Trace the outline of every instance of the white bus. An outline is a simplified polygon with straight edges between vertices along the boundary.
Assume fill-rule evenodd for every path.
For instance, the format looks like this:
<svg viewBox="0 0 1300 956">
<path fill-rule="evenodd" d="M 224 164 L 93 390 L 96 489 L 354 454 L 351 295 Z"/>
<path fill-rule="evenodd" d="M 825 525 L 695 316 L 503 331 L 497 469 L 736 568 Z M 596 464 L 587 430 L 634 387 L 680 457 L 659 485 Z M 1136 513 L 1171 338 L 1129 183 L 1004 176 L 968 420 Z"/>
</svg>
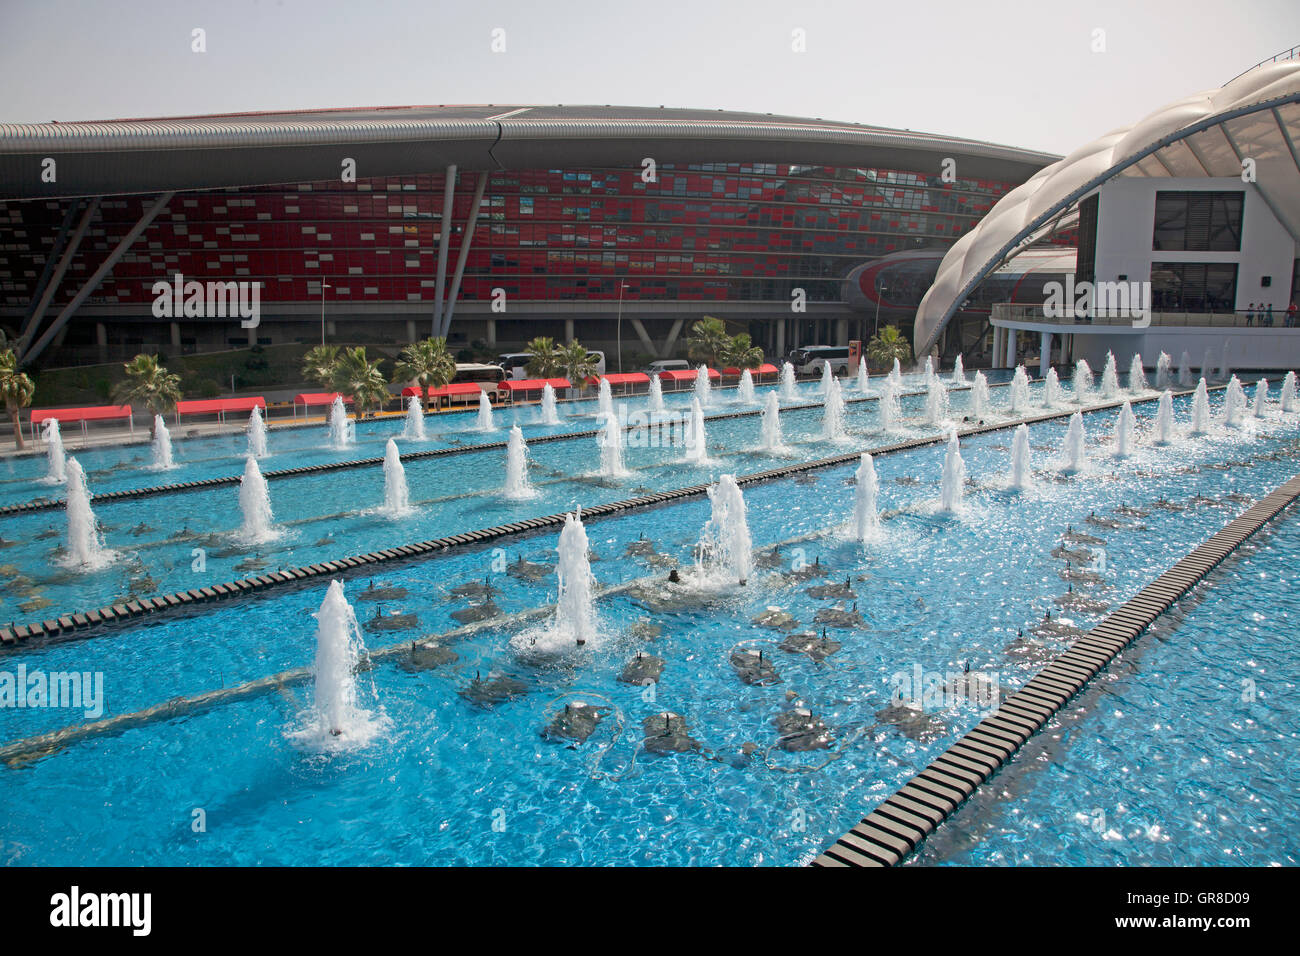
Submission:
<svg viewBox="0 0 1300 956">
<path fill-rule="evenodd" d="M 531 378 L 526 369 L 528 360 L 532 358 L 532 353 L 525 351 L 505 353 L 498 356 L 496 364 L 504 370 L 506 380 L 519 380 Z M 588 355 L 596 365 L 596 375 L 600 376 L 606 373 L 606 359 L 603 351 L 591 350 Z"/>
<path fill-rule="evenodd" d="M 788 359 L 794 367 L 796 374 L 803 375 L 820 374 L 823 365 L 830 364 L 833 374 L 842 375 L 849 371 L 849 350 L 847 346 L 838 347 L 819 345 L 813 345 L 800 348 L 791 352 Z"/>
</svg>

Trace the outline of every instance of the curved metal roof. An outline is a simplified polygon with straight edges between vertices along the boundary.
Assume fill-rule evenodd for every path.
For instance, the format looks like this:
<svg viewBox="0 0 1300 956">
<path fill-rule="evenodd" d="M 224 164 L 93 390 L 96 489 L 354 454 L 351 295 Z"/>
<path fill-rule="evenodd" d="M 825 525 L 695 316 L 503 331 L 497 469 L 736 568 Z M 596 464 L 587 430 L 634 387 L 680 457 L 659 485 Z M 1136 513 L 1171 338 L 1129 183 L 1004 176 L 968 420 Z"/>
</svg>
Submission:
<svg viewBox="0 0 1300 956">
<path fill-rule="evenodd" d="M 935 170 L 943 157 L 956 157 L 962 177 L 1023 181 L 1057 156 L 972 140 L 814 119 L 739 112 L 633 107 L 496 105 L 374 108 L 64 123 L 0 124 L 0 199 L 117 194 L 319 181 L 337 178 L 343 158 L 355 159 L 359 178 L 420 173 L 454 164 L 465 170 L 640 164 L 646 156 L 663 163 L 706 162 L 773 162 L 843 166 L 864 165 Z M 41 161 L 47 156 L 57 161 L 57 182 L 42 182 Z"/>
<path fill-rule="evenodd" d="M 913 339 L 918 356 L 930 350 L 957 307 L 1006 257 L 1042 236 L 1082 198 L 1116 175 L 1159 177 L 1240 177 L 1243 156 L 1256 159 L 1256 188 L 1294 238 L 1300 238 L 1300 64 L 1294 60 L 1258 67 L 1216 90 L 1199 93 L 1163 107 L 1133 125 L 1110 132 L 1043 169 L 1001 199 L 982 220 L 948 249 L 934 282 L 917 311 Z"/>
</svg>

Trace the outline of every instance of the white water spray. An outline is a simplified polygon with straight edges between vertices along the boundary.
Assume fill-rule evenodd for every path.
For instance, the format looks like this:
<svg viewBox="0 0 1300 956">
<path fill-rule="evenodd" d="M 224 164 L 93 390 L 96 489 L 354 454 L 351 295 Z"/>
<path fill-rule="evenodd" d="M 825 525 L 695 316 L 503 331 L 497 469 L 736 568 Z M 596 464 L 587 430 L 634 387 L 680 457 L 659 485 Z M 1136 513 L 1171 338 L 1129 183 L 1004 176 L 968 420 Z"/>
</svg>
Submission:
<svg viewBox="0 0 1300 956">
<path fill-rule="evenodd" d="M 768 393 L 761 419 L 761 450 L 770 454 L 782 454 L 788 450 L 783 441 L 778 398 L 775 393 Z"/>
<path fill-rule="evenodd" d="M 1186 349 L 1181 354 L 1178 373 L 1178 385 L 1183 388 L 1191 387 L 1193 383 L 1193 375 L 1190 364 L 1190 355 Z"/>
<path fill-rule="evenodd" d="M 741 403 L 748 404 L 754 404 L 756 400 L 754 384 L 752 374 L 749 369 L 744 369 L 741 374 L 738 386 L 738 396 Z"/>
<path fill-rule="evenodd" d="M 336 395 L 331 405 L 328 417 L 328 427 L 330 446 L 337 449 L 346 447 L 354 443 L 355 429 L 354 423 L 349 419 L 341 395 Z"/>
<path fill-rule="evenodd" d="M 510 500 L 521 500 L 534 497 L 537 493 L 531 486 L 527 472 L 527 450 L 522 431 L 518 425 L 513 425 L 510 430 L 507 448 L 506 478 L 503 493 L 504 497 Z"/>
<path fill-rule="evenodd" d="M 1157 361 L 1155 387 L 1158 389 L 1165 389 L 1170 387 L 1172 383 L 1171 374 L 1172 358 L 1168 353 L 1161 351 Z"/>
<path fill-rule="evenodd" d="M 795 371 L 793 365 L 788 362 L 783 362 L 780 378 L 780 397 L 782 400 L 789 401 L 795 400 L 797 396 Z"/>
<path fill-rule="evenodd" d="M 246 427 L 247 445 L 246 455 L 259 459 L 268 456 L 268 446 L 266 428 L 259 406 L 254 406 L 250 413 Z"/>
<path fill-rule="evenodd" d="M 1226 388 L 1224 404 L 1224 421 L 1227 426 L 1238 427 L 1242 424 L 1246 403 L 1244 391 L 1237 377 L 1232 375 Z"/>
<path fill-rule="evenodd" d="M 707 462 L 707 439 L 703 411 L 697 397 L 692 399 L 691 417 L 686 429 L 684 461 L 693 464 L 703 464 Z"/>
<path fill-rule="evenodd" d="M 624 434 L 617 418 L 612 412 L 602 417 L 602 426 L 598 435 L 598 442 L 600 450 L 600 476 L 607 478 L 624 478 L 630 473 L 624 463 Z"/>
<path fill-rule="evenodd" d="M 952 385 L 956 387 L 961 387 L 967 385 L 964 369 L 963 357 L 959 353 L 955 358 L 952 377 Z"/>
<path fill-rule="evenodd" d="M 156 415 L 154 421 L 154 436 L 151 446 L 151 470 L 169 470 L 176 467 L 173 459 L 172 444 L 169 431 L 162 416 Z"/>
<path fill-rule="evenodd" d="M 382 509 L 383 513 L 391 517 L 398 517 L 410 513 L 409 491 L 399 449 L 395 440 L 391 438 L 387 441 L 383 467 L 385 494 L 385 501 Z"/>
<path fill-rule="evenodd" d="M 1044 392 L 1044 407 L 1050 409 L 1061 407 L 1064 401 L 1064 393 L 1055 368 L 1049 368 L 1045 377 Z"/>
<path fill-rule="evenodd" d="M 1128 388 L 1130 392 L 1139 393 L 1147 390 L 1148 386 L 1145 375 L 1143 361 L 1140 354 L 1135 353 L 1130 365 L 1128 381 Z M 1161 352 L 1161 359 L 1167 360 L 1168 356 Z M 1165 374 L 1167 378 L 1167 366 L 1166 366 Z M 1159 368 L 1156 372 L 1159 376 Z"/>
<path fill-rule="evenodd" d="M 486 391 L 480 391 L 477 416 L 474 430 L 486 432 L 494 430 L 492 402 Z"/>
<path fill-rule="evenodd" d="M 66 461 L 66 455 L 61 435 L 58 418 L 48 418 L 42 427 L 42 437 L 46 445 L 47 471 L 44 481 L 49 484 L 58 484 L 66 482 L 67 478 Z"/>
<path fill-rule="evenodd" d="M 1080 412 L 1075 412 L 1070 419 L 1062 447 L 1062 470 L 1068 473 L 1082 472 L 1086 462 L 1085 434 L 1082 416 Z"/>
<path fill-rule="evenodd" d="M 541 403 L 541 423 L 547 425 L 556 425 L 560 423 L 560 418 L 558 410 L 555 389 L 549 382 L 544 385 Z M 652 380 L 652 397 L 657 388 L 659 377 L 655 376 Z M 660 401 L 662 404 L 662 398 L 660 394 Z"/>
<path fill-rule="evenodd" d="M 1191 435 L 1202 435 L 1208 433 L 1210 425 L 1210 415 L 1207 384 L 1205 377 L 1201 377 L 1197 385 L 1193 401 L 1190 430 Z"/>
<path fill-rule="evenodd" d="M 941 478 L 941 510 L 945 512 L 955 512 L 960 509 L 964 492 L 966 469 L 960 451 L 959 439 L 954 429 L 949 438 Z"/>
<path fill-rule="evenodd" d="M 1135 417 L 1129 401 L 1125 400 L 1122 405 L 1116 424 L 1114 436 L 1114 453 L 1116 457 L 1125 458 L 1131 456 L 1135 421 Z"/>
<path fill-rule="evenodd" d="M 717 484 L 708 490 L 712 508 L 711 515 L 702 532 L 697 561 L 697 577 L 703 582 L 719 585 L 745 584 L 752 575 L 753 568 L 752 541 L 747 521 L 746 508 L 740 489 L 733 475 L 721 475 Z"/>
<path fill-rule="evenodd" d="M 63 566 L 76 571 L 94 571 L 105 567 L 116 557 L 115 553 L 106 549 L 102 541 L 97 519 L 91 508 L 90 502 L 91 498 L 83 469 L 75 458 L 69 458 L 66 463 L 67 500 L 65 505 L 67 524 L 65 550 L 60 562 Z"/>
<path fill-rule="evenodd" d="M 1116 361 L 1113 352 L 1108 352 L 1101 378 L 1100 392 L 1103 399 L 1110 400 L 1118 397 L 1119 387 Z"/>
<path fill-rule="evenodd" d="M 1075 401 L 1081 404 L 1089 402 L 1094 383 L 1094 377 L 1091 369 L 1086 360 L 1080 359 L 1076 363 L 1072 381 L 1072 389 Z"/>
<path fill-rule="evenodd" d="M 1269 386 L 1267 379 L 1262 378 L 1258 380 L 1256 387 L 1253 411 L 1254 417 L 1259 418 L 1265 417 Z"/>
<path fill-rule="evenodd" d="M 1016 427 L 1012 443 L 1008 484 L 1010 488 L 1022 491 L 1027 490 L 1032 484 L 1031 450 L 1029 440 L 1028 427 L 1025 423 Z"/>
<path fill-rule="evenodd" d="M 1172 392 L 1166 389 L 1162 394 L 1159 402 L 1153 430 L 1153 439 L 1157 444 L 1168 445 L 1173 439 L 1173 417 Z"/>
<path fill-rule="evenodd" d="M 239 502 L 242 518 L 242 524 L 237 536 L 245 544 L 266 543 L 279 535 L 273 526 L 273 516 L 267 484 L 254 458 L 248 457 L 240 485 Z"/>
<path fill-rule="evenodd" d="M 864 394 L 868 392 L 870 384 L 870 378 L 865 357 L 860 358 L 857 374 L 857 389 L 859 393 Z"/>
<path fill-rule="evenodd" d="M 1023 414 L 1029 410 L 1030 388 L 1027 373 L 1023 365 L 1016 367 L 1012 382 L 1009 387 L 1009 401 L 1008 412 L 1013 415 Z"/>
<path fill-rule="evenodd" d="M 824 400 L 822 438 L 829 441 L 841 441 L 846 437 L 844 424 L 845 410 L 841 385 L 837 379 L 832 378 Z"/>
<path fill-rule="evenodd" d="M 710 406 L 711 399 L 711 384 L 707 366 L 703 365 L 698 366 L 694 387 L 695 398 L 703 409 Z"/>
<path fill-rule="evenodd" d="M 856 541 L 867 543 L 879 527 L 879 517 L 877 505 L 878 489 L 878 481 L 871 454 L 863 452 L 859 464 L 855 477 L 854 534 Z"/>
<path fill-rule="evenodd" d="M 976 371 L 970 394 L 970 416 L 977 421 L 981 421 L 988 416 L 990 405 L 990 399 L 988 382 L 982 371 Z"/>
<path fill-rule="evenodd" d="M 422 405 L 419 396 L 413 395 L 409 397 L 402 436 L 407 441 L 423 442 L 427 440 L 425 422 Z"/>
<path fill-rule="evenodd" d="M 1296 391 L 1297 377 L 1295 371 L 1288 371 L 1284 379 L 1279 400 L 1282 412 L 1291 412 L 1295 410 L 1296 402 Z"/>
</svg>

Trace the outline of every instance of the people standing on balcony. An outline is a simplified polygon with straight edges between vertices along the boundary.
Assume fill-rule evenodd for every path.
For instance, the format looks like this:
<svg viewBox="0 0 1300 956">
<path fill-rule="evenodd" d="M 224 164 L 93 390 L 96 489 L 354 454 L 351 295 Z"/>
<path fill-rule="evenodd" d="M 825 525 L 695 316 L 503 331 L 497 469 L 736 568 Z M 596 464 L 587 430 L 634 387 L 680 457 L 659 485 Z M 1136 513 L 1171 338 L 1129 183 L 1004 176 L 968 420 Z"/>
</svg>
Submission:
<svg viewBox="0 0 1300 956">
<path fill-rule="evenodd" d="M 1256 303 L 1250 303 L 1246 312 L 1246 326 L 1253 326 L 1255 317 Z"/>
<path fill-rule="evenodd" d="M 1274 327 L 1274 316 L 1272 303 L 1271 302 L 1267 304 L 1266 313 L 1266 323 L 1267 327 Z"/>
</svg>

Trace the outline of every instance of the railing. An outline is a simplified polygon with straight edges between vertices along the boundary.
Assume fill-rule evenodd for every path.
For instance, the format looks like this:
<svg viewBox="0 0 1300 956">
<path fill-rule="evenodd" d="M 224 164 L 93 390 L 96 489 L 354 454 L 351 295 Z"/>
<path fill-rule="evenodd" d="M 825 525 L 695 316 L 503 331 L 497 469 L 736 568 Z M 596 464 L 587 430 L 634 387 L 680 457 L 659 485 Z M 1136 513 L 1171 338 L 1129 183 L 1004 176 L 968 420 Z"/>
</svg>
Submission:
<svg viewBox="0 0 1300 956">
<path fill-rule="evenodd" d="M 1234 77 L 1229 82 L 1241 77 L 1254 70 L 1262 66 L 1295 58 L 1300 57 L 1300 44 L 1280 53 L 1272 57 L 1261 61 Z"/>
<path fill-rule="evenodd" d="M 1149 326 L 1154 327 L 1194 327 L 1292 329 L 1294 320 L 1286 311 L 1275 310 L 1270 323 L 1266 313 L 1244 311 L 1207 313 L 1179 312 L 1151 312 Z M 1065 318 L 1046 316 L 1043 304 L 1028 305 L 1009 303 L 995 303 L 992 308 L 992 320 L 997 321 L 1030 322 L 1037 324 L 1049 324 L 1081 329 L 1091 327 L 1144 327 L 1135 325 L 1136 320 L 1131 316 L 1105 316 Z"/>
</svg>

